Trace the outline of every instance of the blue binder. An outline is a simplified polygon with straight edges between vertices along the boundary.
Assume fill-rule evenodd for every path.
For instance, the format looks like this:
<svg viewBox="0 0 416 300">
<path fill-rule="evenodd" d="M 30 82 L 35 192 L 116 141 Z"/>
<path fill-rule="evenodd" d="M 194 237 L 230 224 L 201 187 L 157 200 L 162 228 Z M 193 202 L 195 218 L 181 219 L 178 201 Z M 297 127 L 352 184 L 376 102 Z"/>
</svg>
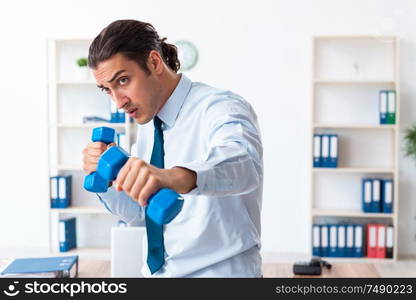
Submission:
<svg viewBox="0 0 416 300">
<path fill-rule="evenodd" d="M 375 179 L 372 179 L 372 197 L 370 207 L 370 212 L 377 213 L 379 213 L 381 210 L 381 200 L 382 194 L 381 183 L 381 179 L 377 178 L 373 178 Z"/>
<path fill-rule="evenodd" d="M 362 208 L 363 212 L 371 212 L 372 191 L 372 179 L 368 178 L 363 178 L 362 181 Z"/>
<path fill-rule="evenodd" d="M 329 255 L 329 232 L 328 225 L 322 225 L 320 226 L 321 238 L 320 240 L 321 244 L 321 256 L 324 257 L 328 257 Z"/>
<path fill-rule="evenodd" d="M 380 90 L 379 93 L 379 112 L 380 124 L 387 124 L 387 108 L 388 104 L 387 103 L 388 91 L 386 90 Z"/>
<path fill-rule="evenodd" d="M 72 218 L 64 219 L 59 220 L 59 246 L 60 252 L 66 252 L 74 248 L 76 248 L 77 245 L 76 240 L 76 219 L 77 218 L 73 217 Z"/>
<path fill-rule="evenodd" d="M 322 158 L 321 163 L 321 167 L 328 168 L 330 165 L 330 156 L 329 158 L 330 150 L 330 136 L 328 135 L 321 135 L 321 156 Z"/>
<path fill-rule="evenodd" d="M 48 257 L 42 258 L 22 258 L 14 259 L 0 274 L 3 275 L 13 275 L 24 274 L 36 277 L 36 274 L 43 273 L 53 273 L 56 275 L 53 277 L 77 277 L 78 273 L 78 256 L 77 255 L 73 256 Z"/>
<path fill-rule="evenodd" d="M 71 203 L 72 189 L 72 177 L 71 175 L 68 175 L 64 176 L 58 176 L 58 196 L 59 194 L 58 207 L 61 208 L 65 208 L 69 207 Z"/>
<path fill-rule="evenodd" d="M 321 167 L 321 145 L 321 135 L 317 134 L 314 134 L 314 140 L 313 138 L 314 143 L 313 148 L 313 167 L 318 168 L 316 167 Z"/>
<path fill-rule="evenodd" d="M 346 255 L 346 226 L 344 225 L 338 225 L 337 230 L 337 257 L 345 257 Z"/>
<path fill-rule="evenodd" d="M 54 176 L 50 177 L 50 194 L 51 208 L 59 208 L 59 204 L 58 187 L 58 176 Z"/>
<path fill-rule="evenodd" d="M 393 211 L 393 203 L 394 193 L 393 180 L 391 179 L 384 179 L 382 182 L 382 193 L 383 197 L 382 202 L 382 212 L 387 213 L 392 213 Z"/>
<path fill-rule="evenodd" d="M 354 230 L 354 257 L 363 257 L 364 255 L 364 245 L 363 247 L 364 242 L 364 238 L 363 225 L 355 225 Z"/>
<path fill-rule="evenodd" d="M 337 168 L 338 164 L 338 135 L 334 134 L 330 134 L 332 135 L 329 135 L 330 142 L 329 143 L 329 158 L 328 167 L 335 168 Z"/>
<path fill-rule="evenodd" d="M 312 228 L 312 255 L 315 256 L 321 256 L 321 244 L 320 237 L 321 233 L 320 230 L 320 226 L 315 224 Z"/>
<path fill-rule="evenodd" d="M 329 225 L 329 256 L 332 257 L 337 257 L 338 253 L 337 233 L 337 225 Z"/>
<path fill-rule="evenodd" d="M 346 244 L 345 253 L 345 257 L 353 257 L 354 255 L 354 225 L 350 224 L 346 226 Z"/>
</svg>

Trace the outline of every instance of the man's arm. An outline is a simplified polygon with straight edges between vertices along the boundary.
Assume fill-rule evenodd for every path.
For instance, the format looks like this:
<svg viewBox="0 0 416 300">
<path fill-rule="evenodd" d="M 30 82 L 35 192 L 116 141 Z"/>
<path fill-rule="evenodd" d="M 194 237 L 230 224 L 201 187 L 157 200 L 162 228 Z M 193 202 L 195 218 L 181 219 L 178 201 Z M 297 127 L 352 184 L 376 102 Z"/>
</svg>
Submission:
<svg viewBox="0 0 416 300">
<path fill-rule="evenodd" d="M 105 206 L 108 211 L 114 215 L 118 216 L 122 220 L 127 223 L 133 226 L 145 226 L 145 209 L 123 192 L 117 192 L 113 187 L 109 187 L 108 191 L 104 193 L 96 193 L 101 203 Z"/>
<path fill-rule="evenodd" d="M 249 104 L 239 99 L 237 95 L 212 103 L 208 108 L 204 117 L 205 132 L 200 132 L 208 137 L 209 150 L 205 159 L 182 164 L 177 166 L 194 171 L 197 175 L 196 182 L 196 188 L 190 193 L 218 196 L 243 194 L 251 192 L 258 187 L 262 179 L 263 174 L 262 155 L 262 148 L 261 139 L 256 116 Z"/>
</svg>

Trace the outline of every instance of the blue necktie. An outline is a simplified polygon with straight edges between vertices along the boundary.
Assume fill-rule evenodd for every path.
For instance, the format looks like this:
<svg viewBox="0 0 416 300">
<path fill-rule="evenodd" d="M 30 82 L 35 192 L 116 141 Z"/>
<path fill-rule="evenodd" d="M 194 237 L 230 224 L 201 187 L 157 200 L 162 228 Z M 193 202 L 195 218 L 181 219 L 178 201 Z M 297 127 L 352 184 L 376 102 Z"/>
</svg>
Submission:
<svg viewBox="0 0 416 300">
<path fill-rule="evenodd" d="M 148 217 L 147 212 L 147 205 L 146 210 L 146 228 L 148 244 L 148 248 L 147 263 L 152 274 L 159 270 L 164 264 L 164 252 L 163 229 L 163 225 L 160 225 L 154 222 Z M 164 168 L 164 152 L 163 145 L 164 141 L 163 136 L 163 132 L 161 127 L 162 121 L 156 116 L 154 119 L 154 143 L 151 158 L 150 164 L 151 164 L 159 168 Z"/>
</svg>

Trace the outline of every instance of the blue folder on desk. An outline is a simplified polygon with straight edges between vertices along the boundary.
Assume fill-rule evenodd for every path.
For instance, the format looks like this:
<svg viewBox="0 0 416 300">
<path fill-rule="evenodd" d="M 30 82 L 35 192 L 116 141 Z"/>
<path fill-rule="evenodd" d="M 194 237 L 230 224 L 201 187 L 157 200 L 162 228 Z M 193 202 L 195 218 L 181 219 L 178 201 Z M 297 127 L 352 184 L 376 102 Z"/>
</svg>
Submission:
<svg viewBox="0 0 416 300">
<path fill-rule="evenodd" d="M 12 261 L 0 274 L 3 275 L 19 275 L 26 274 L 31 276 L 36 277 L 36 274 L 45 273 L 55 273 L 53 277 L 76 277 L 78 274 L 78 256 L 77 255 L 73 256 L 48 257 L 42 258 L 19 258 Z"/>
</svg>

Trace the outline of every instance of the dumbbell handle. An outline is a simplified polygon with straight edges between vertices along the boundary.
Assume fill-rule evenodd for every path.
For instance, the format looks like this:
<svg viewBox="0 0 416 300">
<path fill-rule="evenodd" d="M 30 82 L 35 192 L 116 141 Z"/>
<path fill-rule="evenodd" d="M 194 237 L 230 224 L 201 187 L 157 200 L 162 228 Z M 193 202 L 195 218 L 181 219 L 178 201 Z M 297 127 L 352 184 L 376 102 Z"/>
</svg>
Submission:
<svg viewBox="0 0 416 300">
<path fill-rule="evenodd" d="M 84 188 L 91 192 L 106 192 L 108 188 L 108 182 L 103 179 L 97 172 L 93 172 L 85 177 L 84 182 Z M 94 142 L 102 142 L 108 145 L 109 144 L 114 142 L 115 131 L 113 128 L 105 127 L 99 127 L 93 129 L 91 140 Z"/>
</svg>

